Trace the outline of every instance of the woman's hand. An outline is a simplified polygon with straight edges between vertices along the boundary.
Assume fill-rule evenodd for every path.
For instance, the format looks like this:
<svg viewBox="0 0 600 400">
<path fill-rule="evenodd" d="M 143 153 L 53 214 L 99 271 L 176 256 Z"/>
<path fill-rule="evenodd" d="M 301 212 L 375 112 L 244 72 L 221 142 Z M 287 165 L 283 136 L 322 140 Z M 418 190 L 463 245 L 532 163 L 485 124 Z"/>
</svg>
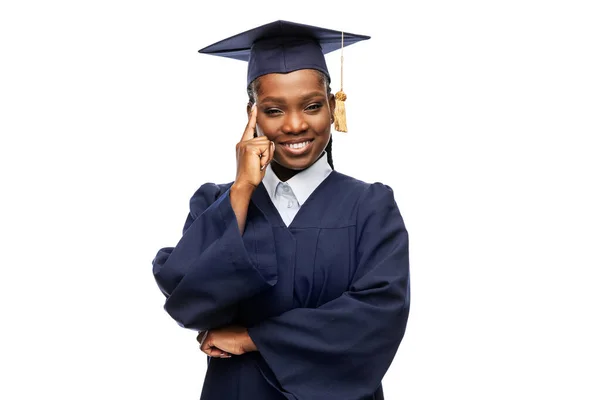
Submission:
<svg viewBox="0 0 600 400">
<path fill-rule="evenodd" d="M 239 326 L 229 326 L 227 327 L 208 331 L 208 333 L 204 332 L 200 332 L 197 339 L 200 344 L 200 348 L 203 352 L 212 357 L 228 358 L 232 355 L 238 355 L 257 350 L 256 346 L 248 334 L 247 328 Z"/>
<path fill-rule="evenodd" d="M 237 163 L 237 173 L 235 181 L 236 186 L 250 185 L 254 189 L 260 184 L 264 176 L 266 167 L 272 160 L 275 148 L 275 144 L 264 136 L 257 137 L 253 137 L 256 126 L 257 112 L 256 104 L 251 109 L 248 123 L 242 137 L 241 141 L 236 145 Z"/>
</svg>

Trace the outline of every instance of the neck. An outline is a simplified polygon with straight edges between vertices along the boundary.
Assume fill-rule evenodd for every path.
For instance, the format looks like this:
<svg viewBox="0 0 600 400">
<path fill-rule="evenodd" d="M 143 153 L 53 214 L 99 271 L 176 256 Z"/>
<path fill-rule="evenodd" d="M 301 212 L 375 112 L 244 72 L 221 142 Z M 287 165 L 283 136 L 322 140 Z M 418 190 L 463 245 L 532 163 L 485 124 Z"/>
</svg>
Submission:
<svg viewBox="0 0 600 400">
<path fill-rule="evenodd" d="M 298 173 L 305 169 L 298 170 L 290 169 L 285 167 L 273 160 L 271 164 L 271 167 L 276 176 L 283 182 L 287 181 Z M 314 162 L 318 161 L 321 157 L 326 156 L 326 152 L 324 151 Z M 308 169 L 312 164 L 307 167 Z"/>
</svg>

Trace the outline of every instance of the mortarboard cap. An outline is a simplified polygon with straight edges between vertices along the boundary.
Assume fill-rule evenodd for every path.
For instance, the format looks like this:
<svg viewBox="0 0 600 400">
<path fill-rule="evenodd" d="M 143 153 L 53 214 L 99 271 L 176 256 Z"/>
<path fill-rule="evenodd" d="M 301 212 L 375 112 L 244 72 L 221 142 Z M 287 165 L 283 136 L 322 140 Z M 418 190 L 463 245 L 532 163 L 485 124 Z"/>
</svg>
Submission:
<svg viewBox="0 0 600 400">
<path fill-rule="evenodd" d="M 208 54 L 241 60 L 248 62 L 247 84 L 251 83 L 255 78 L 268 73 L 285 73 L 294 71 L 299 69 L 312 68 L 323 71 L 329 78 L 329 75 L 323 54 L 342 48 L 342 32 L 328 29 L 279 20 L 244 32 L 225 39 L 199 50 L 200 53 Z M 369 36 L 352 34 L 343 32 L 344 47 L 369 38 Z"/>
<path fill-rule="evenodd" d="M 240 60 L 248 61 L 247 81 L 248 85 L 256 78 L 269 73 L 286 73 L 301 69 L 315 69 L 321 71 L 330 79 L 330 75 L 323 55 L 360 41 L 370 39 L 370 36 L 360 35 L 280 20 L 240 33 L 225 39 L 199 50 L 200 53 L 208 54 Z M 343 102 L 346 96 L 343 92 L 343 77 L 342 80 L 342 90 L 336 94 L 336 114 L 345 113 Z M 338 118 L 336 118 L 336 129 L 346 132 L 345 114 L 342 129 L 338 129 Z"/>
</svg>

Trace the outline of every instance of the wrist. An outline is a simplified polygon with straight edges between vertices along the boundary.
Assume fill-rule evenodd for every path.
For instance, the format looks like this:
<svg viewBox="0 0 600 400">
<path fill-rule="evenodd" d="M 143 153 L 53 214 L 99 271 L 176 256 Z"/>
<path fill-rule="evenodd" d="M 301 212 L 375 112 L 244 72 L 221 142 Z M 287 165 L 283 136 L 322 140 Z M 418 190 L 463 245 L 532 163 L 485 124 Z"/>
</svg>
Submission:
<svg viewBox="0 0 600 400">
<path fill-rule="evenodd" d="M 255 344 L 249 334 L 247 328 L 244 332 L 244 348 L 245 352 L 251 352 L 258 351 L 258 350 Z"/>
<path fill-rule="evenodd" d="M 240 195 L 251 196 L 256 187 L 250 184 L 251 183 L 244 183 L 235 181 L 232 185 L 230 190 L 237 195 Z"/>
</svg>

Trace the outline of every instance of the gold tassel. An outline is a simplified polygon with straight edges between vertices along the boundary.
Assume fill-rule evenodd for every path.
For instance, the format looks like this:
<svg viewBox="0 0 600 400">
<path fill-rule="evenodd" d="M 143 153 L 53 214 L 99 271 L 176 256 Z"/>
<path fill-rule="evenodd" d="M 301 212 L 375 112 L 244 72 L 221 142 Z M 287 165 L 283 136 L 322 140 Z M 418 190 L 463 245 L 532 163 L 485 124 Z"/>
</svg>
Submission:
<svg viewBox="0 0 600 400">
<path fill-rule="evenodd" d="M 346 112 L 345 107 L 345 101 L 347 97 L 343 90 L 343 63 L 344 59 L 343 55 L 344 43 L 344 35 L 341 31 L 341 63 L 340 86 L 340 91 L 337 92 L 335 96 L 335 103 L 336 105 L 334 113 L 335 129 L 340 132 L 347 132 Z"/>
<path fill-rule="evenodd" d="M 347 132 L 346 112 L 345 107 L 345 101 L 347 97 L 343 90 L 341 90 L 335 94 L 335 105 L 336 103 L 334 115 L 335 125 L 335 129 L 340 132 Z"/>
</svg>

